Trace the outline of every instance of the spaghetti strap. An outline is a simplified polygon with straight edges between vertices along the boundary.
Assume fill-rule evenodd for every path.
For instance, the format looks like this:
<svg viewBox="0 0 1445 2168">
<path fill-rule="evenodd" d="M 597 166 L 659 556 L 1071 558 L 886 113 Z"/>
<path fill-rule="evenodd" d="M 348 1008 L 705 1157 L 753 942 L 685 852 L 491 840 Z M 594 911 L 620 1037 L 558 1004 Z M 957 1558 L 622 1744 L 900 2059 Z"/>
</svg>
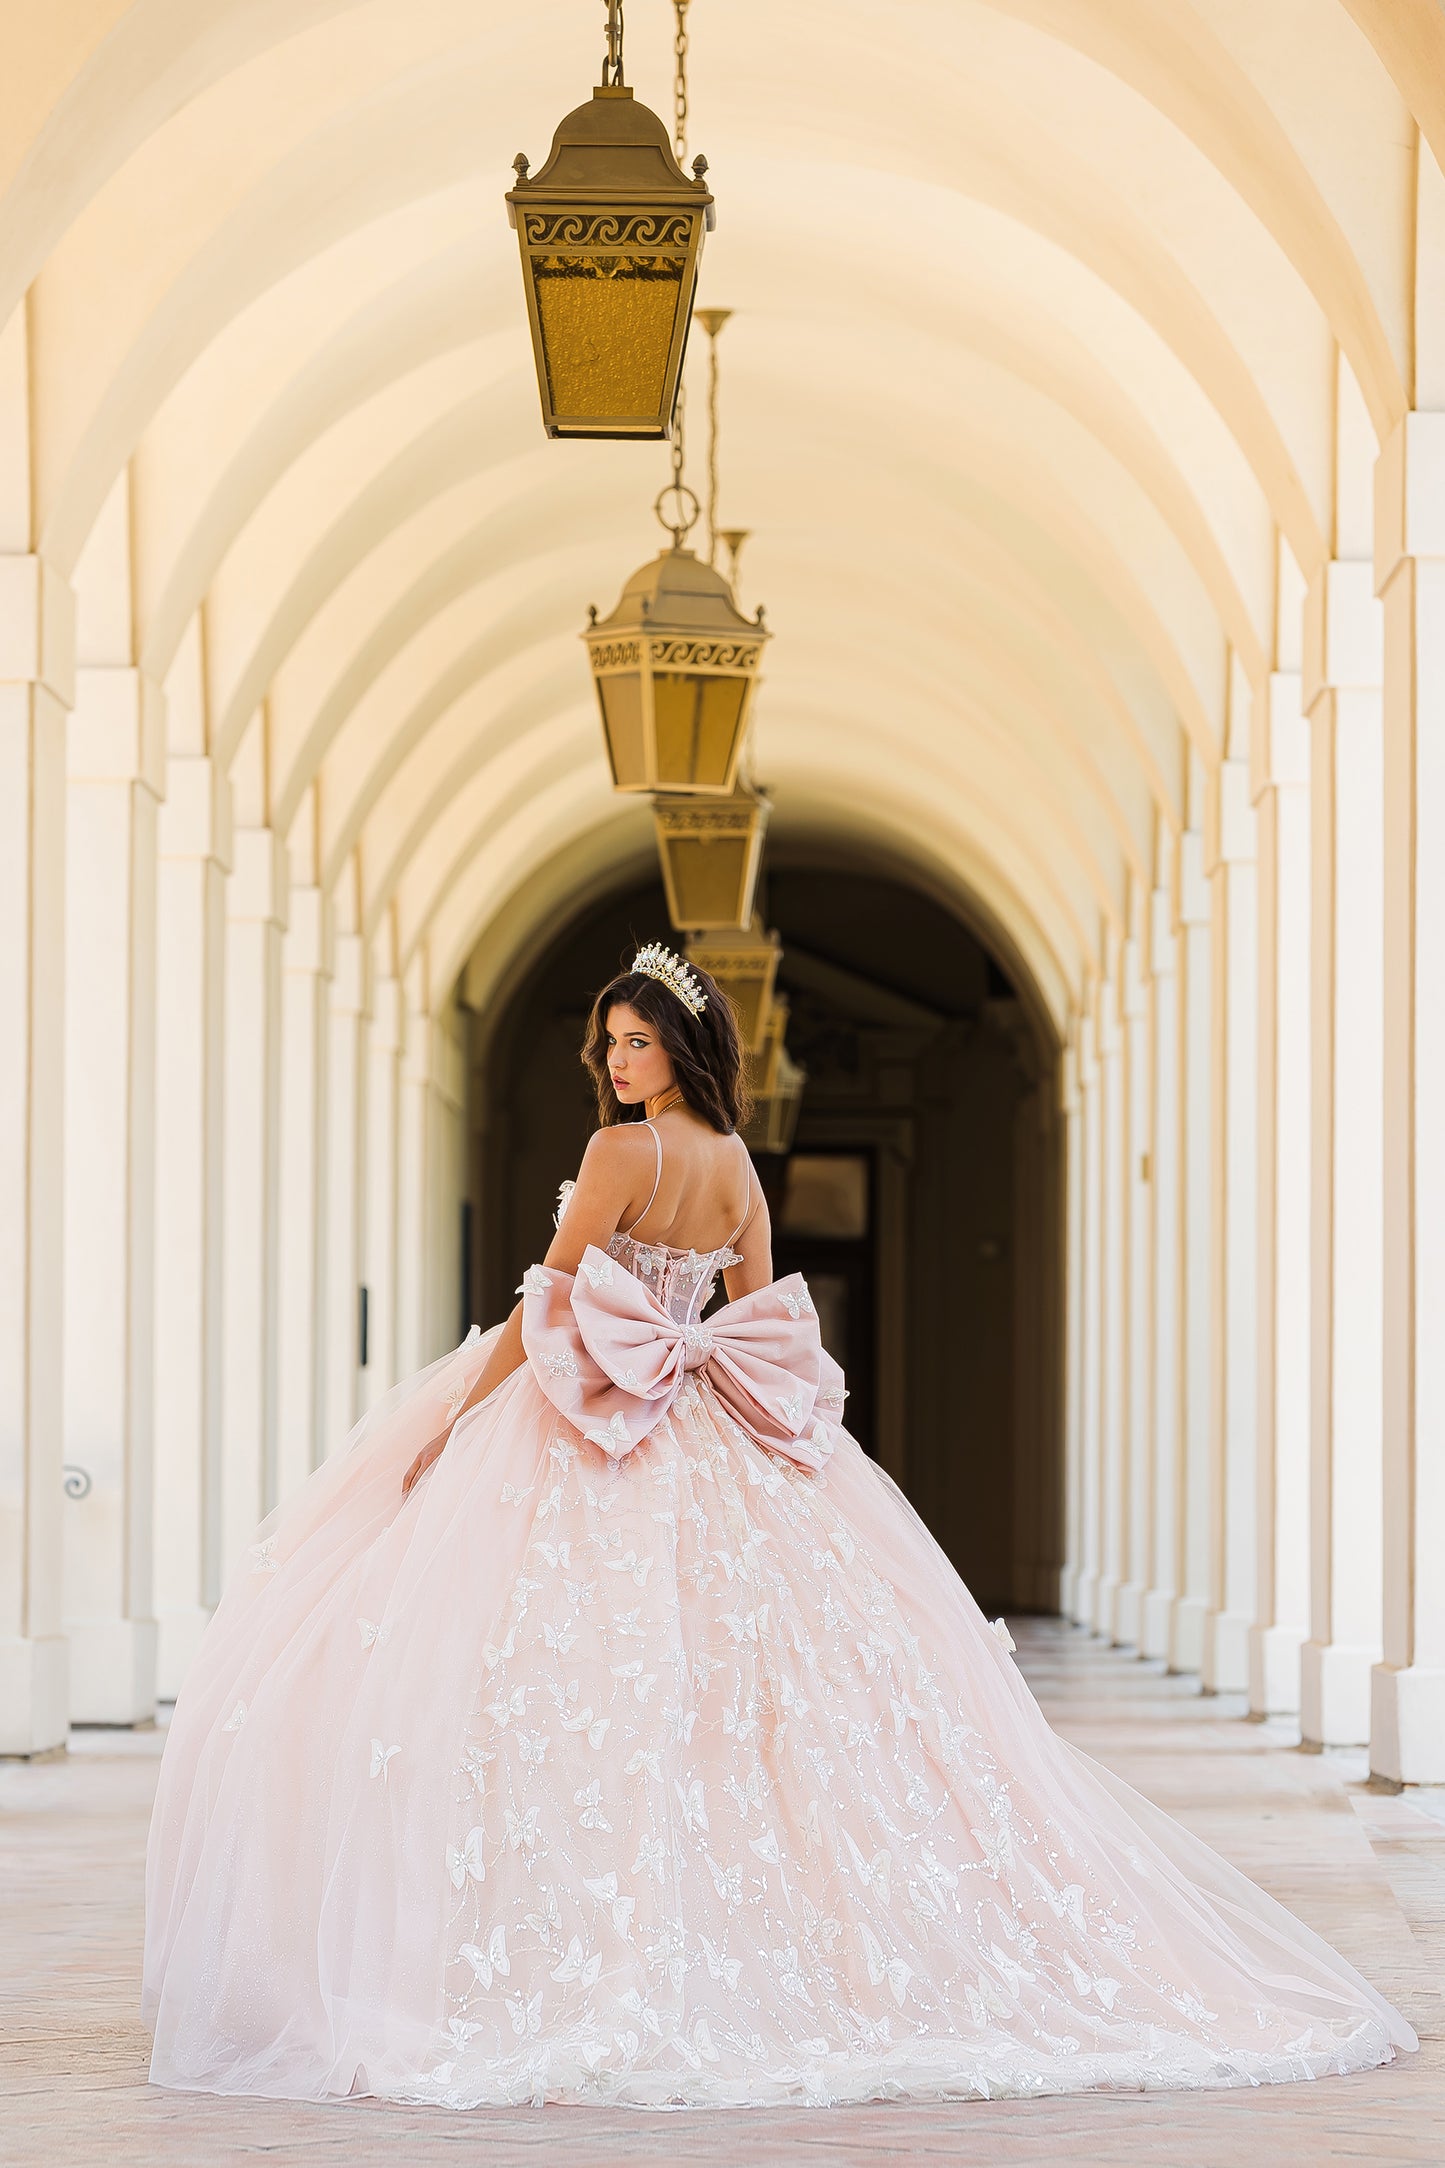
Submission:
<svg viewBox="0 0 1445 2168">
<path fill-rule="evenodd" d="M 752 1165 L 751 1156 L 744 1145 L 744 1151 L 749 1163 L 748 1208 L 742 1221 L 724 1246 L 728 1250 L 734 1250 L 737 1242 L 742 1236 L 754 1215 L 758 1199 L 753 1192 L 754 1171 Z"/>
<path fill-rule="evenodd" d="M 628 1228 L 620 1231 L 630 1238 L 637 1227 L 648 1214 L 656 1198 L 660 1184 L 663 1165 L 663 1150 L 660 1135 L 655 1125 L 650 1119 L 644 1123 L 653 1133 L 656 1152 L 656 1173 L 652 1191 L 645 1205 Z"/>
</svg>

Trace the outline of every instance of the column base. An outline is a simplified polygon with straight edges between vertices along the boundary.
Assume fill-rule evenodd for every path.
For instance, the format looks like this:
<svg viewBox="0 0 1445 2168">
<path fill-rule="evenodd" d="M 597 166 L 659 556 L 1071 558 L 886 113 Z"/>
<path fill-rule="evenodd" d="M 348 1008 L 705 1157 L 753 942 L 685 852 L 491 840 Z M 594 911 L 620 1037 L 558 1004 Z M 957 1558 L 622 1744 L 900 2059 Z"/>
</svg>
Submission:
<svg viewBox="0 0 1445 2168">
<path fill-rule="evenodd" d="M 1075 1612 L 1078 1569 L 1075 1565 L 1067 1564 L 1060 1569 L 1058 1580 L 1058 1610 L 1060 1615 L 1071 1619 Z"/>
<path fill-rule="evenodd" d="M 1165 1660 L 1169 1656 L 1172 1614 L 1175 1601 L 1174 1591 L 1166 1589 L 1151 1589 L 1144 1595 L 1140 1644 L 1140 1656 L 1152 1660 Z"/>
<path fill-rule="evenodd" d="M 1221 1694 L 1246 1693 L 1249 1685 L 1249 1636 L 1253 1620 L 1243 1615 L 1225 1611 L 1211 1611 L 1206 1618 L 1201 1673 L 1202 1684 L 1206 1692 Z"/>
<path fill-rule="evenodd" d="M 1069 1615 L 1077 1625 L 1093 1628 L 1099 1577 L 1097 1569 L 1083 1568 L 1079 1572 L 1075 1587 L 1074 1603 Z"/>
<path fill-rule="evenodd" d="M 1333 1746 L 1361 1746 L 1369 1743 L 1371 1727 L 1371 1669 L 1379 1659 L 1379 1650 L 1309 1641 L 1301 1649 L 1301 1693 L 1300 1708 L 1302 1743 L 1308 1747 Z"/>
<path fill-rule="evenodd" d="M 1370 1764 L 1372 1778 L 1394 1784 L 1445 1785 L 1445 1669 L 1417 1666 L 1397 1667 L 1379 1662 L 1371 1671 Z"/>
<path fill-rule="evenodd" d="M 69 1643 L 62 1635 L 34 1639 L 20 1638 L 0 1640 L 0 1757 L 38 1756 L 64 1749 L 68 1735 Z"/>
<path fill-rule="evenodd" d="M 1171 1613 L 1168 1657 L 1168 1669 L 1174 1673 L 1198 1673 L 1202 1667 L 1205 1636 L 1205 1624 L 1209 1611 L 1209 1604 L 1202 1598 L 1176 1597 Z"/>
<path fill-rule="evenodd" d="M 65 1622 L 70 1646 L 70 1722 L 124 1727 L 155 1721 L 158 1628 L 154 1619 L 105 1618 Z"/>
<path fill-rule="evenodd" d="M 199 1647 L 203 1634 L 212 1614 L 209 1608 L 201 1605 L 187 1605 L 161 1610 L 158 1619 L 158 1643 L 156 1693 L 160 1700 L 174 1701 Z"/>
<path fill-rule="evenodd" d="M 1280 1626 L 1262 1627 L 1251 1627 L 1249 1638 L 1249 1694 L 1251 1714 L 1256 1716 L 1295 1715 L 1299 1713 L 1301 1696 L 1301 1653 L 1305 1637 L 1301 1631 Z"/>
<path fill-rule="evenodd" d="M 1144 1605 L 1147 1596 L 1143 1585 L 1137 1582 L 1125 1582 L 1119 1589 L 1115 1604 L 1114 1627 L 1115 1644 L 1124 1647 L 1140 1647 L 1142 1638 Z"/>
<path fill-rule="evenodd" d="M 1105 1638 L 1112 1641 L 1115 1637 L 1115 1619 L 1118 1594 L 1121 1584 L 1117 1575 L 1109 1574 L 1100 1577 L 1095 1593 L 1093 1620 L 1095 1631 Z"/>
</svg>

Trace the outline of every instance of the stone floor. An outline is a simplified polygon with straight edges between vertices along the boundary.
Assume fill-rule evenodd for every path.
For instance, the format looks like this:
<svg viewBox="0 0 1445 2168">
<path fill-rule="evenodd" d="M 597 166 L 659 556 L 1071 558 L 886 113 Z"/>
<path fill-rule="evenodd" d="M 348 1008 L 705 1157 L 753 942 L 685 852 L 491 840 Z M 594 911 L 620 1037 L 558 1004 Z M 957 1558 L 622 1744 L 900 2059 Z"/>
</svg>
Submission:
<svg viewBox="0 0 1445 2168">
<path fill-rule="evenodd" d="M 57 2168 L 182 2163 L 217 2168 L 263 2155 L 279 2163 L 410 2168 L 485 2158 L 489 2168 L 548 2161 L 564 2143 L 575 2168 L 621 2168 L 632 2161 L 699 2162 L 727 2155 L 737 2168 L 851 2168 L 891 2161 L 1169 2168 L 1312 2168 L 1330 2162 L 1445 2162 L 1445 1796 L 1386 1796 L 1368 1789 L 1362 1757 L 1293 1752 L 1288 1727 L 1244 1722 L 1242 1706 L 1121 1656 L 1053 1621 L 1020 1629 L 1020 1657 L 1051 1718 L 1063 1732 L 1192 1827 L 1332 1940 L 1399 2004 L 1422 2034 L 1422 2053 L 1380 2073 L 1256 2092 L 810 2111 L 673 2114 L 558 2109 L 450 2114 L 363 2104 L 325 2108 L 166 2094 L 147 2085 L 147 2037 L 136 2017 L 144 1838 L 161 1734 L 78 1732 L 68 1759 L 0 1766 L 0 2162 Z"/>
</svg>

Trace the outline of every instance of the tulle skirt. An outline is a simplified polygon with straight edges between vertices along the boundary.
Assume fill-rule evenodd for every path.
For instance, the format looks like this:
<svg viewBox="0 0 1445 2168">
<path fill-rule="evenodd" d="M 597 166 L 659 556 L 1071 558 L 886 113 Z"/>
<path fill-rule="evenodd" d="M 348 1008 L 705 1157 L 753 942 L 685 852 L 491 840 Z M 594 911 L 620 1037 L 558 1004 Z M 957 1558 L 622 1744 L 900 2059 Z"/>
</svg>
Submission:
<svg viewBox="0 0 1445 2168">
<path fill-rule="evenodd" d="M 455 2107 L 557 2100 L 654 2106 L 799 2104 L 1257 2084 L 1364 2069 L 1416 2045 L 1410 2027 L 1340 1956 L 1208 1848 L 1052 1733 L 1007 1652 L 900 1491 L 845 1434 L 818 1475 L 760 1448 L 734 1424 L 705 1381 L 689 1380 L 666 1422 L 619 1462 L 579 1438 L 523 1367 L 455 1425 L 446 1453 L 404 1502 L 401 1475 L 481 1373 L 490 1334 L 399 1386 L 265 1526 L 218 1609 L 178 1702 L 163 1759 L 148 1852 L 143 2014 L 155 2033 L 151 2078 L 165 2086 L 321 2100 L 362 2094 Z"/>
</svg>

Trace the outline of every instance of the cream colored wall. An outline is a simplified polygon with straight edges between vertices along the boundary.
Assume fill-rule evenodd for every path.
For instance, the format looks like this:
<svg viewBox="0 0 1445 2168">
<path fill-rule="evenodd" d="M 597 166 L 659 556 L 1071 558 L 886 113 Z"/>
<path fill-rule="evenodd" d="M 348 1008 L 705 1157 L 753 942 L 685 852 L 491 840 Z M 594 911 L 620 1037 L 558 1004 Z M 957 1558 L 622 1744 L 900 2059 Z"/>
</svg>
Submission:
<svg viewBox="0 0 1445 2168">
<path fill-rule="evenodd" d="M 1440 1101 L 1439 790 L 1426 718 L 1443 695 L 1445 39 L 1433 1 L 923 0 L 911 7 L 693 8 L 692 145 L 708 151 L 720 207 L 704 287 L 738 311 L 725 340 L 724 511 L 752 525 L 743 586 L 776 626 L 756 750 L 788 818 L 893 854 L 979 912 L 1017 960 L 1069 1059 L 1069 1608 L 1084 1621 L 1287 1709 L 1323 1740 L 1371 1734 L 1385 1775 L 1445 1777 L 1445 1636 L 1422 1564 L 1445 1531 L 1424 1453 L 1445 1404 L 1430 1336 L 1445 1181 L 1422 1110 Z M 645 817 L 610 797 L 576 630 L 646 552 L 661 450 L 542 441 L 502 186 L 593 74 L 596 24 L 568 0 L 507 12 L 452 0 L 155 0 L 9 5 L 0 136 L 0 794 L 6 810 L 0 980 L 0 1742 L 45 1746 L 73 1715 L 135 1718 L 176 1683 L 243 1531 L 452 1320 L 459 1123 L 454 991 L 486 1009 L 571 894 L 646 851 Z M 671 12 L 658 0 L 628 21 L 630 77 L 665 105 Z M 355 1286 L 371 1286 L 373 1363 L 356 1370 Z M 65 1458 L 91 1473 L 90 1497 L 62 1500 Z"/>
</svg>

